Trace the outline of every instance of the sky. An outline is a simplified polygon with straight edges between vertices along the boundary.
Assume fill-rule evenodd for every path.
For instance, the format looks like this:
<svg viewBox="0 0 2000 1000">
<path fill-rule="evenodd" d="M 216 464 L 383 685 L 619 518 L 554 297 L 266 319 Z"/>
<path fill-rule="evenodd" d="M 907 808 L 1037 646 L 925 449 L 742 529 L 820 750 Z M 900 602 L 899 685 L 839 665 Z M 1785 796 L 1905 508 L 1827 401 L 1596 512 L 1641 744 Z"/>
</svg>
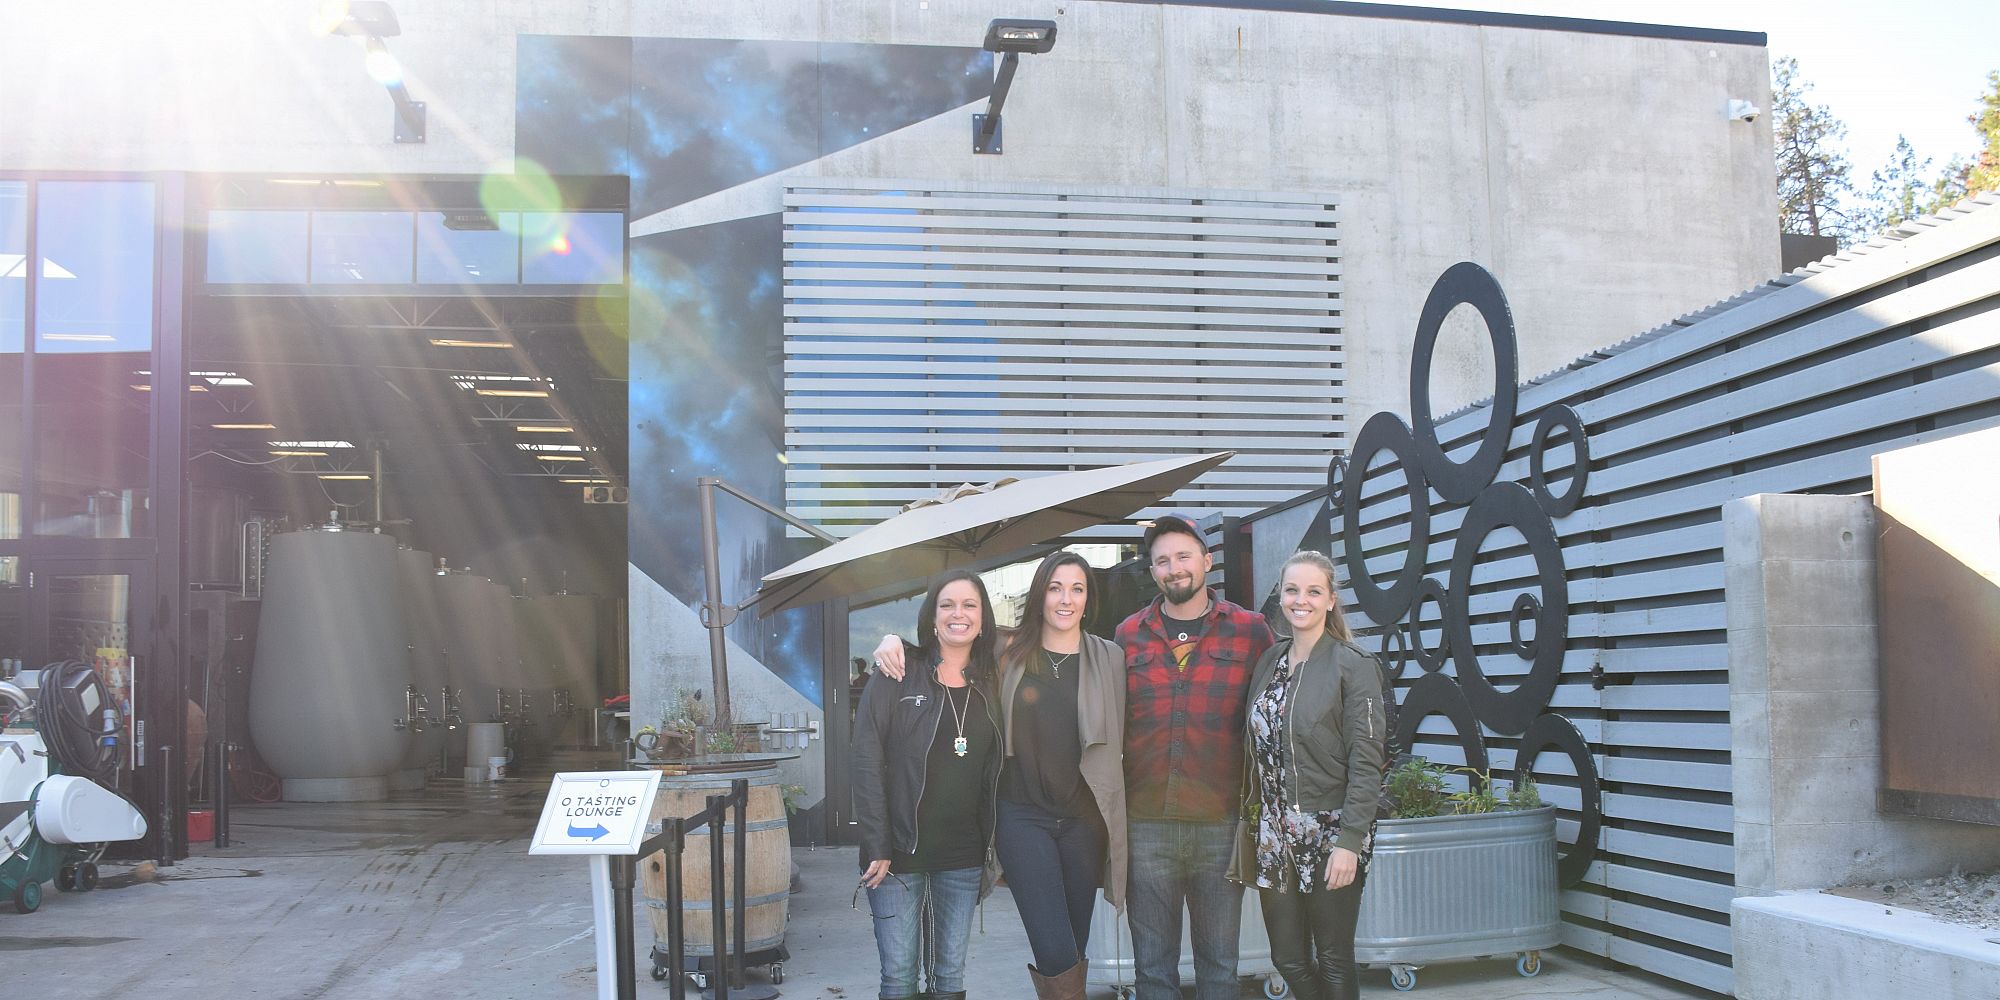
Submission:
<svg viewBox="0 0 2000 1000">
<path fill-rule="evenodd" d="M 1919 157 L 1933 158 L 1933 172 L 1956 154 L 1970 158 L 1978 147 L 1968 118 L 1991 70 L 2000 70 L 2000 2 L 1987 0 L 1651 0 L 1440 0 L 1416 5 L 1764 32 L 1771 57 L 1797 57 L 1802 77 L 1814 85 L 1807 100 L 1828 106 L 1848 127 L 1848 153 L 1857 185 L 1865 190 L 1871 172 L 1890 159 L 1899 133 L 1907 136 Z"/>
</svg>

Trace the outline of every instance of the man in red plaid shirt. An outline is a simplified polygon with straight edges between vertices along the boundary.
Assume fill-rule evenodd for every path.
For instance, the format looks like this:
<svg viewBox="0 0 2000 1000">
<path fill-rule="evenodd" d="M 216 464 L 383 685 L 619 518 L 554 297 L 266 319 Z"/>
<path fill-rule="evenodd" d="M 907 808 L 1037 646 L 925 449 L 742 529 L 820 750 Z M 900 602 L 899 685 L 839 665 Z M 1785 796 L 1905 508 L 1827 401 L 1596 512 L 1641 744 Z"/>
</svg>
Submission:
<svg viewBox="0 0 2000 1000">
<path fill-rule="evenodd" d="M 1178 1000 L 1181 918 L 1185 907 L 1194 951 L 1197 1000 L 1232 1000 L 1240 994 L 1236 976 L 1242 888 L 1224 878 L 1231 857 L 1242 773 L 1244 720 L 1252 667 L 1275 639 L 1263 616 L 1227 601 L 1205 586 L 1212 563 L 1205 537 L 1191 516 L 1176 513 L 1155 518 L 1141 545 L 1162 595 L 1121 623 L 1115 635 L 1127 658 L 1127 711 L 1124 752 L 1127 789 L 1129 870 L 1126 912 L 1133 939 L 1137 1000 Z"/>
</svg>

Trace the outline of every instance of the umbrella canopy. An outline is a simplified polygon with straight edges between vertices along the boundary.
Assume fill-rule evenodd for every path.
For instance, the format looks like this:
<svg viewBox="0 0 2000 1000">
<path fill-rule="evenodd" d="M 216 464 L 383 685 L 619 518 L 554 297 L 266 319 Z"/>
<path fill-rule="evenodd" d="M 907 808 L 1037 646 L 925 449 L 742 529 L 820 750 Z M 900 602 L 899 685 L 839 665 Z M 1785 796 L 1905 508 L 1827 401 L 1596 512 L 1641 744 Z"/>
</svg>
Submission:
<svg viewBox="0 0 2000 1000">
<path fill-rule="evenodd" d="M 916 506 L 766 576 L 754 603 L 768 613 L 924 577 L 983 558 L 1003 556 L 1102 523 L 1121 519 L 1167 496 L 1233 456 L 1233 451 L 1063 473 L 1004 483 L 989 491 L 965 493 L 944 502 Z"/>
</svg>

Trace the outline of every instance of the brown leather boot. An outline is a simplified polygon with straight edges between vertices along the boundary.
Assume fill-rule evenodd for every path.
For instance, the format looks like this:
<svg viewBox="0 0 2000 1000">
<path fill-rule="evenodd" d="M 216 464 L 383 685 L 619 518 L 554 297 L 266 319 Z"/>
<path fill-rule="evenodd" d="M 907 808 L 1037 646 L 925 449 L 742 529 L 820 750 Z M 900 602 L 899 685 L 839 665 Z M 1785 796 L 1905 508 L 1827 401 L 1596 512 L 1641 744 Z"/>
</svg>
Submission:
<svg viewBox="0 0 2000 1000">
<path fill-rule="evenodd" d="M 1028 971 L 1035 989 L 1038 1000 L 1085 1000 L 1086 962 L 1078 961 L 1063 973 L 1053 977 L 1042 976 L 1034 966 L 1029 966 Z"/>
</svg>

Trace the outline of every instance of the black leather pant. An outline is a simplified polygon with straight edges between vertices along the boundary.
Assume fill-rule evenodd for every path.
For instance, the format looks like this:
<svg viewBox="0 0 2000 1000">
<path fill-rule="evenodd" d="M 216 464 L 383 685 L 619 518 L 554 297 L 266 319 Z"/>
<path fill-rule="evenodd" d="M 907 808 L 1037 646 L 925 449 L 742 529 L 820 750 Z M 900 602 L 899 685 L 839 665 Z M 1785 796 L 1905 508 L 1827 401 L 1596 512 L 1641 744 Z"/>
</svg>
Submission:
<svg viewBox="0 0 2000 1000">
<path fill-rule="evenodd" d="M 1365 872 L 1358 872 L 1355 881 L 1342 889 L 1328 891 L 1323 884 L 1311 893 L 1286 892 L 1264 889 L 1259 894 L 1274 965 L 1298 1000 L 1356 1000 L 1359 996 L 1358 973 L 1354 958 L 1354 941 Z"/>
</svg>

